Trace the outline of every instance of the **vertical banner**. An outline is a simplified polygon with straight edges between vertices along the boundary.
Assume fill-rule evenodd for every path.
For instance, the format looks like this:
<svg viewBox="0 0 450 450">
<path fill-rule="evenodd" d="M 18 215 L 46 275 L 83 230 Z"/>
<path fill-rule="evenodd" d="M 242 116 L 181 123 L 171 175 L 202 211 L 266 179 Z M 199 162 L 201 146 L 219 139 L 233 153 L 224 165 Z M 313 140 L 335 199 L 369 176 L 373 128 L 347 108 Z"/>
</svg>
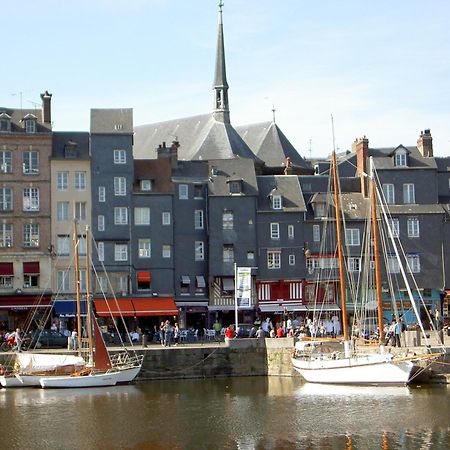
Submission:
<svg viewBox="0 0 450 450">
<path fill-rule="evenodd" d="M 251 267 L 237 267 L 237 274 L 236 284 L 237 306 L 239 307 L 251 307 Z"/>
</svg>

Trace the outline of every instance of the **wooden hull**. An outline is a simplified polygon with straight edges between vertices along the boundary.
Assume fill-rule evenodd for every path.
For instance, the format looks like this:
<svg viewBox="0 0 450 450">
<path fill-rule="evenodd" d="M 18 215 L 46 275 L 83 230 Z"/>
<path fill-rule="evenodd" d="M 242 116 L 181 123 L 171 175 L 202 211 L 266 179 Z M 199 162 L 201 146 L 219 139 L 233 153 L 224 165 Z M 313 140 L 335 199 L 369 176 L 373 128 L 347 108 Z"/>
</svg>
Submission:
<svg viewBox="0 0 450 450">
<path fill-rule="evenodd" d="M 407 385 L 414 366 L 411 361 L 401 361 L 397 362 L 392 360 L 392 355 L 377 355 L 358 355 L 350 358 L 332 359 L 320 359 L 292 358 L 292 363 L 295 370 L 299 372 L 306 381 L 313 383 L 338 384 L 379 385 Z"/>
</svg>

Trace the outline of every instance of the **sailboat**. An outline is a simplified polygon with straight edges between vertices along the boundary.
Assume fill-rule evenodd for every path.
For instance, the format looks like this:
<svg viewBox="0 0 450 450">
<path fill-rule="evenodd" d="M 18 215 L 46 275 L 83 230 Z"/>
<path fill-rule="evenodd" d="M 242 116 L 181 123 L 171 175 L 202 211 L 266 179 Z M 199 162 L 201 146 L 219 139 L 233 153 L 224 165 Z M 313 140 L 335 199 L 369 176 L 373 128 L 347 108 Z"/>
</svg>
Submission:
<svg viewBox="0 0 450 450">
<path fill-rule="evenodd" d="M 346 289 L 342 240 L 340 193 L 337 174 L 336 155 L 333 151 L 332 162 L 332 168 L 335 214 L 338 266 L 339 264 L 339 281 L 343 328 L 343 342 L 339 343 L 313 338 L 307 340 L 296 342 L 291 360 L 294 368 L 306 381 L 314 383 L 337 384 L 384 385 L 405 385 L 410 381 L 419 361 L 430 361 L 438 357 L 441 353 L 434 354 L 428 353 L 421 355 L 403 355 L 395 356 L 385 350 L 383 328 L 380 256 L 376 199 L 382 200 L 376 189 L 373 160 L 371 158 L 370 196 L 371 202 L 371 224 L 375 272 L 376 300 L 379 346 L 376 352 L 372 353 L 359 351 L 350 339 L 346 305 Z M 407 287 L 416 316 L 420 322 L 419 314 L 415 305 L 403 265 L 399 263 L 404 281 Z M 396 257 L 400 257 L 391 226 L 387 225 L 389 236 L 394 245 Z M 383 205 L 381 215 L 389 224 L 386 209 Z"/>
<path fill-rule="evenodd" d="M 87 311 L 85 328 L 87 332 L 87 338 L 82 337 L 83 332 L 81 313 L 81 307 L 79 283 L 78 235 L 76 221 L 74 227 L 74 240 L 75 258 L 77 322 L 77 343 L 78 355 L 42 354 L 29 352 L 16 354 L 13 371 L 0 376 L 0 384 L 4 387 L 24 387 L 29 386 L 45 388 L 74 388 L 107 386 L 128 383 L 134 380 L 138 374 L 142 366 L 144 355 L 133 354 L 126 350 L 120 353 L 109 355 L 99 326 L 93 314 L 92 301 L 90 293 L 90 236 L 88 228 L 86 232 L 87 281 L 86 294 Z"/>
</svg>

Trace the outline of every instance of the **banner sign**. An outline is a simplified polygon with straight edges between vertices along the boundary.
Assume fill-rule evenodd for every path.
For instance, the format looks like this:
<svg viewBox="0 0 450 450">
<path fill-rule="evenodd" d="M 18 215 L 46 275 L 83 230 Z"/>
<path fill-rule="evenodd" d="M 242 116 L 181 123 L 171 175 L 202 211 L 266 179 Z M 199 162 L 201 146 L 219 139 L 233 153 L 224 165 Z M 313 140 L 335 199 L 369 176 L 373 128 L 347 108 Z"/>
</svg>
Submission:
<svg viewBox="0 0 450 450">
<path fill-rule="evenodd" d="M 237 299 L 237 303 L 238 307 L 251 307 L 251 267 L 237 267 L 237 281 L 236 285 Z"/>
</svg>

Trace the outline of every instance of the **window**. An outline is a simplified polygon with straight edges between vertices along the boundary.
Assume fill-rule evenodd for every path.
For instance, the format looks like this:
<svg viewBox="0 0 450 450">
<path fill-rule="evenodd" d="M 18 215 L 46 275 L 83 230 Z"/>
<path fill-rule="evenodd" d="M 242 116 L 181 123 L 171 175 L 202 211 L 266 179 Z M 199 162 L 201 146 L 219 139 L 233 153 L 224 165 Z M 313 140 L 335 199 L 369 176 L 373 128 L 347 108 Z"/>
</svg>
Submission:
<svg viewBox="0 0 450 450">
<path fill-rule="evenodd" d="M 81 255 L 85 256 L 86 254 L 86 238 L 87 237 L 79 235 L 81 236 L 78 236 L 78 251 L 79 255 Z"/>
<path fill-rule="evenodd" d="M 227 263 L 232 262 L 234 262 L 234 248 L 232 244 L 225 244 L 223 247 L 223 262 Z"/>
<path fill-rule="evenodd" d="M 115 261 L 127 261 L 128 259 L 128 248 L 127 244 L 115 244 Z"/>
<path fill-rule="evenodd" d="M 195 199 L 199 199 L 203 198 L 203 186 L 198 184 L 194 185 L 194 197 Z"/>
<path fill-rule="evenodd" d="M 349 257 L 348 260 L 348 270 L 351 272 L 360 272 L 361 270 L 361 262 L 360 258 L 356 257 Z"/>
<path fill-rule="evenodd" d="M 293 266 L 294 264 L 295 266 L 295 254 L 289 254 L 289 265 Z"/>
<path fill-rule="evenodd" d="M 13 190 L 10 188 L 0 188 L 0 210 L 3 211 L 12 211 L 13 207 Z"/>
<path fill-rule="evenodd" d="M 223 230 L 224 229 L 233 229 L 234 227 L 234 215 L 232 211 L 224 211 L 222 215 Z"/>
<path fill-rule="evenodd" d="M 194 213 L 194 225 L 195 229 L 203 229 L 204 225 L 204 220 L 203 210 L 195 210 Z"/>
<path fill-rule="evenodd" d="M 9 248 L 13 246 L 13 228 L 12 224 L 4 223 L 0 223 L 0 248 Z"/>
<path fill-rule="evenodd" d="M 98 201 L 101 202 L 105 202 L 106 193 L 105 192 L 105 187 L 103 186 L 99 186 L 98 189 Z"/>
<path fill-rule="evenodd" d="M 11 117 L 5 113 L 1 113 L 0 116 L 0 132 L 10 132 L 11 130 Z"/>
<path fill-rule="evenodd" d="M 75 218 L 80 221 L 85 221 L 86 219 L 86 202 L 75 202 Z"/>
<path fill-rule="evenodd" d="M 101 262 L 105 261 L 104 260 L 104 242 L 97 242 L 97 252 L 98 260 Z"/>
<path fill-rule="evenodd" d="M 351 246 L 359 246 L 360 244 L 360 238 L 359 229 L 346 229 L 345 232 L 346 241 L 346 245 Z"/>
<path fill-rule="evenodd" d="M 321 239 L 320 232 L 320 225 L 316 224 L 317 225 L 313 225 L 313 242 L 320 242 L 320 237 Z"/>
<path fill-rule="evenodd" d="M 165 258 L 171 258 L 171 246 L 169 245 L 163 245 L 162 248 L 162 257 Z"/>
<path fill-rule="evenodd" d="M 23 154 L 23 174 L 35 174 L 39 173 L 39 169 L 38 152 L 36 151 L 25 151 Z"/>
<path fill-rule="evenodd" d="M 267 265 L 268 269 L 280 269 L 281 267 L 281 252 L 279 251 L 269 251 L 271 250 L 267 251 Z"/>
<path fill-rule="evenodd" d="M 270 231 L 271 239 L 279 239 L 280 237 L 279 223 L 271 223 L 270 226 Z"/>
<path fill-rule="evenodd" d="M 418 254 L 407 254 L 406 256 L 407 260 L 411 273 L 420 273 L 420 258 Z"/>
<path fill-rule="evenodd" d="M 24 277 L 24 288 L 38 287 L 39 285 L 39 275 L 37 274 L 24 274 L 23 279 Z"/>
<path fill-rule="evenodd" d="M 196 241 L 195 244 L 195 261 L 203 261 L 204 259 L 204 242 L 202 241 Z"/>
<path fill-rule="evenodd" d="M 138 244 L 138 254 L 139 258 L 150 258 L 151 256 L 151 240 L 149 239 L 139 239 Z"/>
<path fill-rule="evenodd" d="M 188 199 L 188 185 L 184 184 L 180 184 L 179 187 L 179 199 Z"/>
<path fill-rule="evenodd" d="M 0 288 L 12 288 L 13 286 L 13 276 L 9 276 L 1 275 L 0 278 Z"/>
<path fill-rule="evenodd" d="M 57 172 L 57 190 L 60 191 L 67 191 L 68 187 L 68 183 L 69 173 L 66 171 L 59 171 L 61 172 Z"/>
<path fill-rule="evenodd" d="M 120 276 L 118 281 L 119 291 L 122 291 L 120 292 L 124 293 L 128 292 L 128 277 L 127 275 L 124 275 Z"/>
<path fill-rule="evenodd" d="M 319 202 L 314 204 L 314 217 L 317 218 L 321 218 L 326 217 L 326 204 L 322 202 Z"/>
<path fill-rule="evenodd" d="M 86 190 L 86 172 L 75 172 L 75 190 L 78 191 L 82 191 Z"/>
<path fill-rule="evenodd" d="M 114 221 L 115 225 L 127 225 L 128 223 L 128 212 L 127 207 L 115 207 L 114 210 Z"/>
<path fill-rule="evenodd" d="M 272 208 L 275 209 L 282 209 L 282 199 L 281 195 L 273 195 L 272 198 Z"/>
<path fill-rule="evenodd" d="M 171 213 L 169 212 L 163 212 L 162 215 L 162 225 L 164 225 L 166 226 L 171 224 Z"/>
<path fill-rule="evenodd" d="M 134 221 L 135 225 L 150 225 L 150 208 L 146 207 L 135 207 L 134 210 Z"/>
<path fill-rule="evenodd" d="M 70 289 L 70 280 L 69 271 L 59 270 L 57 272 L 57 288 L 59 292 L 68 292 Z"/>
<path fill-rule="evenodd" d="M 234 181 L 230 181 L 229 184 L 229 191 L 231 194 L 235 194 L 243 192 L 242 191 L 242 183 L 240 180 L 236 180 Z"/>
<path fill-rule="evenodd" d="M 69 236 L 65 235 L 61 236 L 57 236 L 57 254 L 61 256 L 65 256 L 69 255 Z"/>
<path fill-rule="evenodd" d="M 190 285 L 191 281 L 189 276 L 185 275 L 183 275 L 182 274 L 181 279 L 180 293 L 185 295 L 190 293 Z"/>
<path fill-rule="evenodd" d="M 150 180 L 141 180 L 140 183 L 140 187 L 141 191 L 151 191 L 152 189 L 152 181 Z"/>
<path fill-rule="evenodd" d="M 106 276 L 100 275 L 98 275 L 97 280 L 97 292 L 99 292 L 106 293 L 108 290 L 108 285 Z"/>
<path fill-rule="evenodd" d="M 23 211 L 39 211 L 39 188 L 25 188 L 23 191 Z"/>
<path fill-rule="evenodd" d="M 387 204 L 395 204 L 395 194 L 394 185 L 392 184 L 383 184 L 382 187 L 384 197 Z"/>
<path fill-rule="evenodd" d="M 11 151 L 0 151 L 0 173 L 12 173 L 12 155 Z"/>
<path fill-rule="evenodd" d="M 407 229 L 408 237 L 413 238 L 421 237 L 420 236 L 419 224 L 419 220 L 418 218 L 410 217 L 407 221 Z"/>
<path fill-rule="evenodd" d="M 140 290 L 149 290 L 151 287 L 151 273 L 147 271 L 141 271 L 137 272 L 137 289 Z"/>
<path fill-rule="evenodd" d="M 294 239 L 294 225 L 288 225 L 288 238 L 290 239 Z"/>
<path fill-rule="evenodd" d="M 97 218 L 97 225 L 98 231 L 105 231 L 105 216 L 103 215 L 99 215 Z"/>
<path fill-rule="evenodd" d="M 113 153 L 114 157 L 114 164 L 126 164 L 126 151 L 124 150 L 115 149 Z"/>
<path fill-rule="evenodd" d="M 78 274 L 79 278 L 79 287 L 81 292 L 85 292 L 86 290 L 86 271 L 84 270 L 79 270 Z"/>
<path fill-rule="evenodd" d="M 31 118 L 25 120 L 25 129 L 26 133 L 35 133 L 36 131 L 36 119 L 33 118 L 32 120 Z"/>
<path fill-rule="evenodd" d="M 198 275 L 194 278 L 196 278 L 196 293 L 203 293 L 205 292 L 206 284 L 204 276 L 200 275 Z"/>
<path fill-rule="evenodd" d="M 254 259 L 254 251 L 247 251 L 247 260 L 249 261 L 253 261 Z"/>
<path fill-rule="evenodd" d="M 399 227 L 399 219 L 397 218 L 390 218 L 392 219 L 388 219 L 390 228 L 394 237 L 399 237 L 400 228 Z"/>
<path fill-rule="evenodd" d="M 399 151 L 395 153 L 394 161 L 394 165 L 397 166 L 407 166 L 407 157 L 406 152 L 402 151 Z"/>
<path fill-rule="evenodd" d="M 389 255 L 387 258 L 387 269 L 388 273 L 400 273 L 400 270 L 398 261 L 395 255 Z"/>
<path fill-rule="evenodd" d="M 302 283 L 300 282 L 290 282 L 289 285 L 289 291 L 290 299 L 302 299 Z"/>
<path fill-rule="evenodd" d="M 67 201 L 60 201 L 62 202 L 57 202 L 57 221 L 59 222 L 63 222 L 69 220 L 69 202 Z"/>
<path fill-rule="evenodd" d="M 23 229 L 23 243 L 24 247 L 39 247 L 39 224 L 24 224 Z"/>
<path fill-rule="evenodd" d="M 114 177 L 114 195 L 117 196 L 125 196 L 126 194 L 126 178 L 124 177 Z"/>
<path fill-rule="evenodd" d="M 406 183 L 404 184 L 403 185 L 403 202 L 406 204 L 410 204 L 415 203 L 415 193 L 414 184 L 410 183 Z"/>
</svg>

